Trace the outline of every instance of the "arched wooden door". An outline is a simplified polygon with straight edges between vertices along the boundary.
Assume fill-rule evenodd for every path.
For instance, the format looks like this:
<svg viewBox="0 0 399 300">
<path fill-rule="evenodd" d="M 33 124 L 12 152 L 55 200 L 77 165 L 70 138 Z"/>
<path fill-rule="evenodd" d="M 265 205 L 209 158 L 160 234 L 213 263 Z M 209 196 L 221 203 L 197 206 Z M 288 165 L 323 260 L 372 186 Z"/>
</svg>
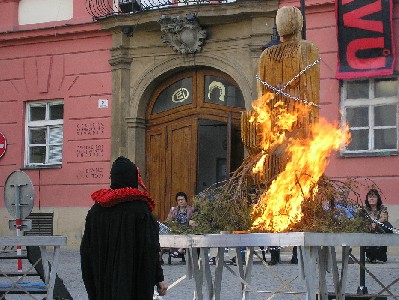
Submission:
<svg viewBox="0 0 399 300">
<path fill-rule="evenodd" d="M 194 195 L 218 181 L 225 179 L 229 173 L 241 164 L 243 157 L 243 148 L 240 137 L 240 112 L 245 109 L 244 100 L 241 92 L 236 84 L 227 74 L 211 69 L 189 70 L 165 81 L 154 93 L 147 110 L 146 157 L 146 182 L 150 193 L 156 202 L 155 214 L 161 221 L 165 220 L 171 207 L 176 205 L 174 197 L 177 192 L 184 191 L 189 197 L 189 202 Z"/>
</svg>

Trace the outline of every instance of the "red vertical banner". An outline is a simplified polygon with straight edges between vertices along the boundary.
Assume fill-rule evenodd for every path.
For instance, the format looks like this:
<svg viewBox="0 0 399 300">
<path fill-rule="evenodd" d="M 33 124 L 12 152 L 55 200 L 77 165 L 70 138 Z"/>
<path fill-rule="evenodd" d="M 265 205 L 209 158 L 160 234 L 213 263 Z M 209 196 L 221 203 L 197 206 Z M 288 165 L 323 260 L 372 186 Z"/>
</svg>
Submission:
<svg viewBox="0 0 399 300">
<path fill-rule="evenodd" d="M 395 54 L 392 25 L 392 0 L 336 0 L 336 12 L 338 47 L 338 63 L 336 75 L 337 79 L 350 79 L 392 75 L 394 66 Z"/>
</svg>

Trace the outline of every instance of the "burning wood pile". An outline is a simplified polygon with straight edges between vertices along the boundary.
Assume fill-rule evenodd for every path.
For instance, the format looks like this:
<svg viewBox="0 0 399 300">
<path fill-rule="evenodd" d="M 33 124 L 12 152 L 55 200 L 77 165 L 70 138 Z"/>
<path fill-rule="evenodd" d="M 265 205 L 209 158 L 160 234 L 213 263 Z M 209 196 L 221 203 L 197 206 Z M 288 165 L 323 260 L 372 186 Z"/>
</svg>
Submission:
<svg viewBox="0 0 399 300">
<path fill-rule="evenodd" d="M 298 113 L 288 113 L 283 104 L 277 103 L 277 109 L 270 110 L 266 103 L 274 94 L 268 94 L 253 103 L 254 111 L 244 112 L 242 118 L 242 138 L 248 149 L 249 155 L 227 182 L 203 192 L 194 198 L 194 205 L 198 210 L 194 217 L 199 227 L 194 228 L 195 233 L 217 233 L 224 231 L 247 230 L 251 232 L 282 232 L 295 231 L 318 232 L 362 232 L 367 231 L 361 211 L 363 205 L 358 191 L 361 185 L 376 186 L 370 181 L 361 183 L 354 178 L 350 178 L 344 181 L 332 180 L 323 175 L 328 163 L 328 158 L 332 151 L 338 150 L 343 143 L 349 140 L 348 129 L 341 130 L 336 126 L 321 119 L 318 123 L 312 125 L 309 130 L 309 138 L 301 138 L 291 134 L 292 126 L 297 120 Z M 276 163 L 283 164 L 282 171 L 272 176 L 270 171 L 282 167 Z M 273 159 L 273 155 L 284 156 L 284 160 Z M 281 125 L 271 126 L 273 118 Z"/>
<path fill-rule="evenodd" d="M 303 208 L 305 204 L 312 203 L 309 207 L 323 209 L 327 202 L 334 198 L 338 192 L 331 191 L 330 200 L 324 198 L 316 204 L 319 194 L 319 188 L 330 188 L 328 180 L 324 178 L 324 185 L 319 186 L 319 181 L 326 169 L 331 151 L 339 149 L 343 142 L 349 141 L 349 133 L 347 129 L 342 131 L 338 128 L 322 119 L 318 122 L 310 125 L 307 131 L 295 132 L 295 125 L 300 117 L 308 114 L 308 107 L 303 104 L 297 107 L 303 109 L 289 112 L 286 105 L 282 102 L 276 102 L 272 108 L 268 105 L 275 96 L 271 93 L 266 93 L 258 100 L 253 103 L 254 111 L 244 113 L 242 119 L 242 138 L 244 143 L 249 149 L 250 157 L 247 161 L 252 167 L 251 172 L 248 176 L 255 186 L 265 186 L 259 197 L 259 201 L 252 206 L 251 215 L 252 223 L 251 230 L 265 232 L 279 232 L 286 231 L 301 221 L 304 216 Z"/>
</svg>

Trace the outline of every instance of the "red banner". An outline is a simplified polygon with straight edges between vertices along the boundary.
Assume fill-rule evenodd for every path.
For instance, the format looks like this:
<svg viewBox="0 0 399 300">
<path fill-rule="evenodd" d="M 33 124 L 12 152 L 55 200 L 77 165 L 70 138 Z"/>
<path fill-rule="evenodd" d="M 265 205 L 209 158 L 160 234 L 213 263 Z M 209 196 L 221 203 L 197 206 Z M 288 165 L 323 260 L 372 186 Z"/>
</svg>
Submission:
<svg viewBox="0 0 399 300">
<path fill-rule="evenodd" d="M 336 0 L 336 12 L 338 43 L 338 63 L 336 75 L 337 79 L 345 79 L 366 78 L 380 76 L 392 75 L 393 71 L 395 56 L 392 25 L 392 0 Z"/>
</svg>

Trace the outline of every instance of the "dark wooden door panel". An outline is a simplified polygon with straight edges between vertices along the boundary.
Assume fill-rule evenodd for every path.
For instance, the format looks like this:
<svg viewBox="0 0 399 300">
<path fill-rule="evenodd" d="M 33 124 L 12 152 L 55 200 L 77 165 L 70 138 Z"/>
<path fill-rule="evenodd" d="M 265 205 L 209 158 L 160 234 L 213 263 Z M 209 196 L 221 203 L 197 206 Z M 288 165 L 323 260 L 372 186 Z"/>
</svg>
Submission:
<svg viewBox="0 0 399 300">
<path fill-rule="evenodd" d="M 147 187 L 150 194 L 152 196 L 156 203 L 154 214 L 162 221 L 165 217 L 165 193 L 166 189 L 165 182 L 165 160 L 166 138 L 166 127 L 159 127 L 147 131 L 147 139 L 146 143 L 147 149 L 146 178 Z"/>
<path fill-rule="evenodd" d="M 180 191 L 184 192 L 191 198 L 195 193 L 197 150 L 197 127 L 196 120 L 189 120 L 188 120 L 168 126 L 168 137 L 167 160 L 168 187 L 166 201 L 167 202 L 166 206 L 170 207 L 176 205 L 175 198 L 175 194 Z"/>
</svg>

